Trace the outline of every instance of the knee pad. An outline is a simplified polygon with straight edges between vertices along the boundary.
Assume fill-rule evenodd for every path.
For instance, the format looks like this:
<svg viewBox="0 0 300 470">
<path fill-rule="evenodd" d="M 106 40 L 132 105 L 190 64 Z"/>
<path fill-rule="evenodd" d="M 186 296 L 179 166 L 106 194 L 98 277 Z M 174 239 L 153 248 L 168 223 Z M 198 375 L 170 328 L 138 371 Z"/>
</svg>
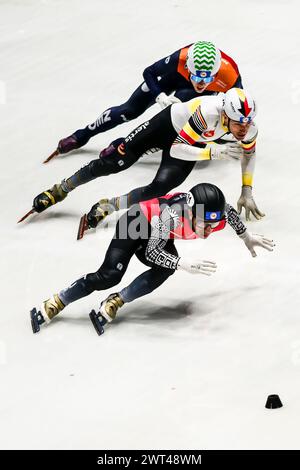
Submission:
<svg viewBox="0 0 300 470">
<path fill-rule="evenodd" d="M 122 170 L 125 164 L 124 159 L 123 161 L 122 155 L 118 154 L 117 149 L 113 149 L 109 156 L 100 156 L 98 160 L 93 160 L 89 165 L 91 173 L 94 177 L 107 176 L 111 174 L 117 173 Z"/>
<path fill-rule="evenodd" d="M 94 273 L 89 274 L 86 276 L 86 280 L 89 287 L 93 290 L 105 290 L 110 288 L 118 284 L 121 280 L 124 274 L 116 269 L 112 269 L 108 270 L 99 268 L 101 269 Z"/>
</svg>

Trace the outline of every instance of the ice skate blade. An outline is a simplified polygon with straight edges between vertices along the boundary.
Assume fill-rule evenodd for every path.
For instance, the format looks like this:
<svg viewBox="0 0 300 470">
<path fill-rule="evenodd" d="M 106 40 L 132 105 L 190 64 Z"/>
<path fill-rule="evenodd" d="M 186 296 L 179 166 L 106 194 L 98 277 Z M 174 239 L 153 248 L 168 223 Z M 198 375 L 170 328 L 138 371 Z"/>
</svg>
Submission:
<svg viewBox="0 0 300 470">
<path fill-rule="evenodd" d="M 89 315 L 89 316 L 96 331 L 99 336 L 103 334 L 105 331 L 103 327 L 106 323 L 106 321 L 100 314 L 100 319 L 99 317 L 95 310 L 92 310 Z"/>
<path fill-rule="evenodd" d="M 80 221 L 77 234 L 77 240 L 78 240 L 82 239 L 85 233 L 88 229 L 87 216 L 85 213 L 81 218 Z"/>
<path fill-rule="evenodd" d="M 43 164 L 47 163 L 55 157 L 59 155 L 59 151 L 57 148 L 55 151 L 51 153 L 49 157 L 45 160 L 44 159 Z"/>
<path fill-rule="evenodd" d="M 33 308 L 30 312 L 31 324 L 33 333 L 36 333 L 40 331 L 40 324 L 38 320 L 38 313 L 36 309 L 37 308 Z"/>
<path fill-rule="evenodd" d="M 17 223 L 19 223 L 23 221 L 32 214 L 33 214 L 37 211 L 33 208 L 25 214 L 21 219 L 19 219 Z"/>
</svg>

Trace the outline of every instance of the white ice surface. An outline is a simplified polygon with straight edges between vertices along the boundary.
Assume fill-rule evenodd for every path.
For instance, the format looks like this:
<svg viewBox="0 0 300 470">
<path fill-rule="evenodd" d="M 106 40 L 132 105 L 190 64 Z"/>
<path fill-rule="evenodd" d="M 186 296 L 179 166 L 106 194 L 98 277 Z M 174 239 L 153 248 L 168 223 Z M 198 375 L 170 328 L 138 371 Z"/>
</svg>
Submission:
<svg viewBox="0 0 300 470">
<path fill-rule="evenodd" d="M 299 106 L 300 102 L 299 37 L 299 4 L 297 0 L 234 0 L 207 2 L 196 0 L 111 0 L 107 2 L 100 0 L 0 0 L 0 87 L 1 211 L 0 448 L 90 449 L 179 448 L 188 449 L 299 448 L 300 403 L 299 252 Z M 70 306 L 59 319 L 33 337 L 29 320 L 29 310 L 83 274 L 98 269 L 113 232 L 113 224 L 107 231 L 88 234 L 80 243 L 75 239 L 79 217 L 100 197 L 123 193 L 152 179 L 160 158 L 140 161 L 127 172 L 97 180 L 74 192 L 66 201 L 27 223 L 17 226 L 15 221 L 29 209 L 34 196 L 88 162 L 112 139 L 126 134 L 138 123 L 159 110 L 155 106 L 137 120 L 95 138 L 83 149 L 44 166 L 40 163 L 55 147 L 59 139 L 93 121 L 106 107 L 123 102 L 141 81 L 141 73 L 145 66 L 184 45 L 199 39 L 212 40 L 238 61 L 245 85 L 256 95 L 259 111 L 257 121 L 260 130 L 255 178 L 255 199 L 267 216 L 261 221 L 249 223 L 249 229 L 272 237 L 278 242 L 274 254 L 260 251 L 254 260 L 242 243 L 229 228 L 205 241 L 180 242 L 177 246 L 181 254 L 200 256 L 217 261 L 219 269 L 213 278 L 178 273 L 152 295 L 124 307 L 117 322 L 101 337 L 97 336 L 87 316 L 109 292 L 96 293 Z M 229 202 L 235 204 L 240 192 L 240 170 L 237 162 L 216 162 L 195 171 L 180 188 L 186 190 L 201 180 L 214 182 L 222 188 Z M 285 406 L 278 410 L 265 410 L 267 394 L 278 393 Z M 120 286 L 125 285 L 144 269 L 137 261 L 133 260 Z"/>
</svg>

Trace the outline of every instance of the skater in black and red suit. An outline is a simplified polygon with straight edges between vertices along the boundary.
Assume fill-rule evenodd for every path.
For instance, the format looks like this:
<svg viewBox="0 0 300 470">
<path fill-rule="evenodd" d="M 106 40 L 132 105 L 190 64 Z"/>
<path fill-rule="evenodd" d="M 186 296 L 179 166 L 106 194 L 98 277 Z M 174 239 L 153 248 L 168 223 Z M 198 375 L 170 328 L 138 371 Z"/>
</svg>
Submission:
<svg viewBox="0 0 300 470">
<path fill-rule="evenodd" d="M 233 207 L 226 203 L 222 191 L 213 184 L 203 183 L 195 186 L 187 193 L 182 192 L 168 195 L 134 205 L 122 216 L 118 222 L 115 235 L 109 246 L 103 263 L 97 271 L 90 273 L 79 279 L 44 302 L 39 309 L 34 308 L 31 312 L 31 320 L 34 333 L 39 331 L 41 324 L 48 323 L 69 304 L 90 294 L 96 290 L 107 290 L 118 284 L 121 280 L 127 269 L 132 256 L 136 255 L 141 262 L 150 268 L 136 278 L 131 284 L 118 292 L 111 294 L 101 303 L 99 312 L 92 311 L 90 316 L 99 335 L 104 332 L 103 326 L 114 319 L 119 308 L 125 304 L 150 293 L 156 289 L 178 270 L 184 270 L 193 274 L 211 275 L 217 269 L 214 261 L 201 260 L 196 254 L 190 259 L 186 259 L 178 255 L 174 242 L 175 238 L 188 239 L 207 238 L 211 233 L 222 230 L 228 222 L 250 251 L 253 256 L 257 256 L 253 248 L 258 245 L 272 252 L 274 243 L 263 236 L 250 233 Z"/>
</svg>

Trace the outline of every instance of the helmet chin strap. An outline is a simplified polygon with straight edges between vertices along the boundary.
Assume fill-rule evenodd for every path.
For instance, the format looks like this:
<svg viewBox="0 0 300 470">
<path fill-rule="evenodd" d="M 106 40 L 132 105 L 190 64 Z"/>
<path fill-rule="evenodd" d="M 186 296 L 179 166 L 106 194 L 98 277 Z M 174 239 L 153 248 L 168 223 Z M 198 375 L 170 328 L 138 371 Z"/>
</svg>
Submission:
<svg viewBox="0 0 300 470">
<path fill-rule="evenodd" d="M 225 112 L 223 109 L 224 116 L 223 114 L 223 123 L 224 127 L 226 127 L 230 133 L 230 131 L 229 127 L 231 119 L 229 117 Z M 225 118 L 227 118 L 227 122 L 225 125 Z"/>
</svg>

